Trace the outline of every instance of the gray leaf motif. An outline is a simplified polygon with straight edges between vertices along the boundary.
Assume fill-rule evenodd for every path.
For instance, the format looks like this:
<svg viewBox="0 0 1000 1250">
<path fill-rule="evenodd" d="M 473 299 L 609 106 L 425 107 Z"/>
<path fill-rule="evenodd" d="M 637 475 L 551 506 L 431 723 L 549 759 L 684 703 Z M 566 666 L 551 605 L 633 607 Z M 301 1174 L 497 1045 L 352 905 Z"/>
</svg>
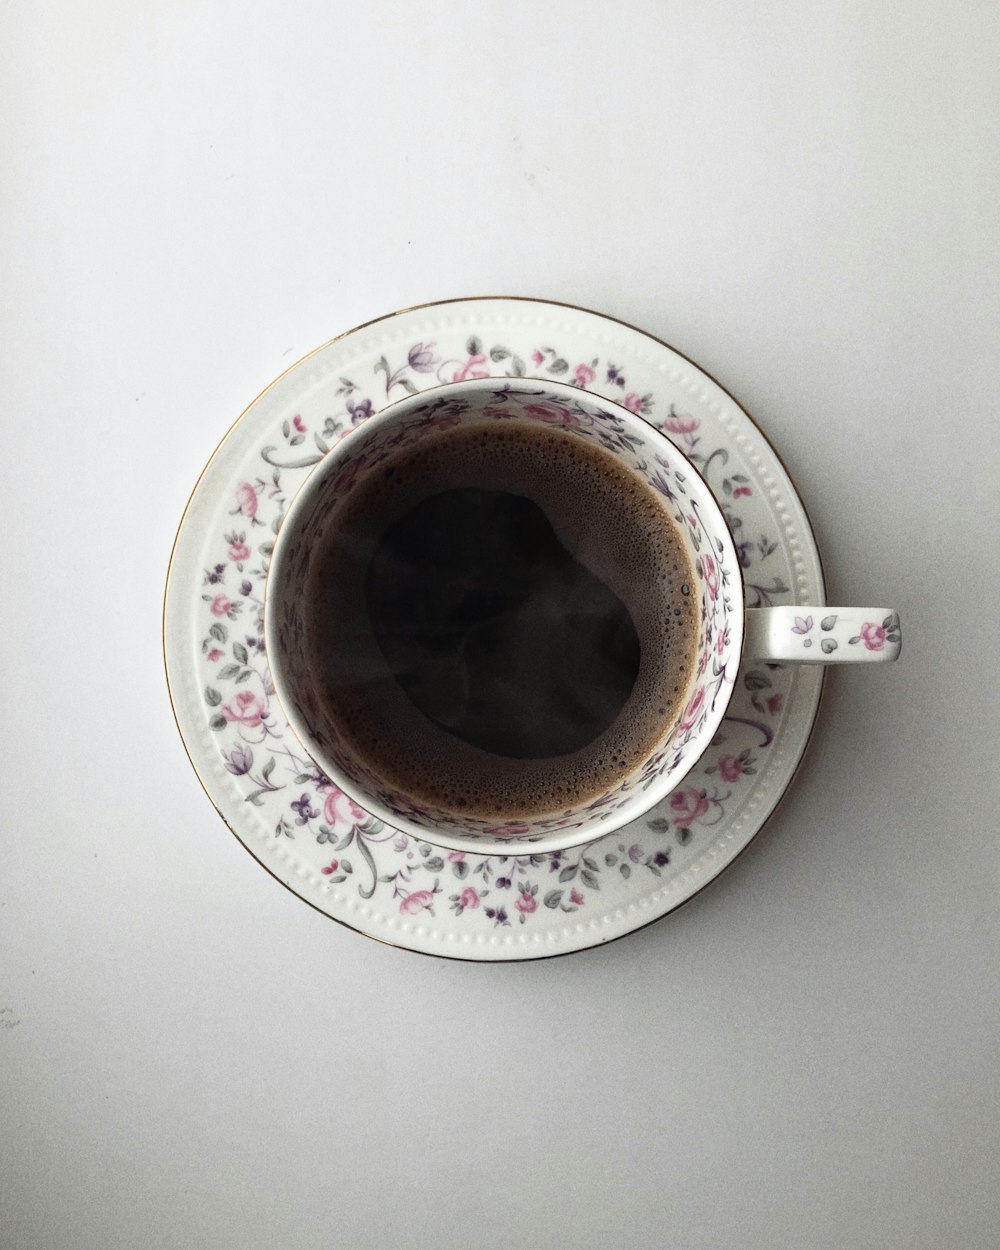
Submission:
<svg viewBox="0 0 1000 1250">
<path fill-rule="evenodd" d="M 830 654 L 838 648 L 838 644 L 836 640 L 831 638 L 822 639 L 821 646 L 822 653 Z"/>
<path fill-rule="evenodd" d="M 261 450 L 260 455 L 263 460 L 274 467 L 288 469 L 294 469 L 310 467 L 318 463 L 322 457 L 318 454 L 306 456 L 301 458 L 288 461 L 279 461 L 273 458 L 278 449 L 274 446 L 267 446 Z"/>
<path fill-rule="evenodd" d="M 833 629 L 838 619 L 836 615 L 830 615 L 821 620 L 821 630 L 825 631 L 829 631 Z"/>
</svg>

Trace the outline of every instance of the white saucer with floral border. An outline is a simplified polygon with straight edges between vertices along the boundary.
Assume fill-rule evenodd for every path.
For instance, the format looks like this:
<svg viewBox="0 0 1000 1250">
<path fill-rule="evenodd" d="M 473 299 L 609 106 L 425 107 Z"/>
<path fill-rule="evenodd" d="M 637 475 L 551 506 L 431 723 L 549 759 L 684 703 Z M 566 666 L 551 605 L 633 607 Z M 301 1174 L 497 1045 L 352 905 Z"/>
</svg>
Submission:
<svg viewBox="0 0 1000 1250">
<path fill-rule="evenodd" d="M 376 820 L 319 775 L 288 726 L 270 681 L 262 629 L 263 594 L 269 556 L 280 518 L 305 476 L 340 434 L 402 394 L 472 377 L 523 375 L 571 382 L 647 415 L 695 462 L 725 509 L 743 565 L 748 605 L 825 603 L 820 557 L 802 504 L 777 455 L 745 410 L 713 379 L 666 344 L 615 319 L 566 305 L 522 298 L 482 297 L 424 305 L 389 315 L 343 334 L 293 366 L 252 403 L 224 438 L 198 481 L 180 524 L 168 574 L 164 610 L 164 649 L 170 698 L 185 747 L 204 788 L 227 824 L 256 859 L 295 894 L 332 918 L 370 937 L 426 954 L 486 961 L 540 958 L 589 948 L 623 936 L 670 912 L 700 890 L 740 853 L 775 808 L 805 751 L 820 700 L 824 672 L 820 667 L 749 663 L 741 670 L 727 716 L 710 749 L 678 790 L 636 822 L 572 851 L 512 857 L 441 851 Z"/>
</svg>

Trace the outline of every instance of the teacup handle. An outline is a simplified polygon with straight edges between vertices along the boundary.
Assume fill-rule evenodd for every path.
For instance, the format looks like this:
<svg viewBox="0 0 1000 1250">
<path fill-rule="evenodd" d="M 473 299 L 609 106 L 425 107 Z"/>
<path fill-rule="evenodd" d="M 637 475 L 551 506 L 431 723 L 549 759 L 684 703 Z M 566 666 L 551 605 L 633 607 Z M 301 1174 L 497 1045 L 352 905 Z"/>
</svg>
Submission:
<svg viewBox="0 0 1000 1250">
<path fill-rule="evenodd" d="M 897 660 L 901 647 L 900 617 L 895 610 L 878 608 L 796 606 L 746 609 L 744 656 L 760 659 L 801 663 L 880 662 Z"/>
</svg>

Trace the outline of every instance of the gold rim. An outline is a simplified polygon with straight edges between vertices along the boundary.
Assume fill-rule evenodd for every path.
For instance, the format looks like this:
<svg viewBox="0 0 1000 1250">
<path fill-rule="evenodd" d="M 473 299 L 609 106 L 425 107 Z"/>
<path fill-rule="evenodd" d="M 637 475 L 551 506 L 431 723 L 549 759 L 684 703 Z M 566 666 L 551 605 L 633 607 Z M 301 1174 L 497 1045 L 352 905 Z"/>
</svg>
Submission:
<svg viewBox="0 0 1000 1250">
<path fill-rule="evenodd" d="M 329 339 L 296 360 L 264 387 L 233 421 L 210 454 L 188 496 L 172 542 L 165 581 L 161 625 L 161 645 L 170 709 L 186 756 L 205 795 L 231 834 L 260 867 L 296 898 L 326 918 L 348 930 L 392 948 L 427 957 L 479 964 L 532 963 L 565 957 L 608 946 L 641 931 L 671 915 L 701 895 L 738 861 L 779 809 L 797 779 L 813 740 L 827 684 L 828 671 L 824 669 L 808 732 L 790 777 L 755 831 L 735 855 L 690 895 L 650 920 L 611 939 L 551 954 L 494 959 L 478 959 L 442 952 L 420 950 L 394 942 L 354 926 L 322 909 L 289 886 L 244 842 L 215 801 L 191 753 L 178 718 L 167 655 L 166 619 L 173 567 L 181 532 L 197 491 L 219 451 L 254 406 L 286 376 L 314 356 L 350 335 L 398 316 L 451 304 L 506 301 L 564 308 L 618 324 L 673 352 L 714 383 L 749 420 L 782 468 L 795 493 L 807 525 L 819 573 L 821 601 L 826 595 L 825 571 L 814 528 L 792 472 L 755 417 L 722 383 L 694 360 L 667 342 L 625 320 L 568 302 L 526 296 L 482 295 L 431 301 L 408 306 L 358 324 Z"/>
</svg>

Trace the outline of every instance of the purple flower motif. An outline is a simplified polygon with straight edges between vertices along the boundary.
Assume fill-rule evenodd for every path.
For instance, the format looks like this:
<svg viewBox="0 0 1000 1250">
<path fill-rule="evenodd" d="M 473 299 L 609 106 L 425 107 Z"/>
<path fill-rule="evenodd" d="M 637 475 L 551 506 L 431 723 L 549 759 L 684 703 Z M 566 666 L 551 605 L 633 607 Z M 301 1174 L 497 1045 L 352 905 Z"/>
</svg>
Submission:
<svg viewBox="0 0 1000 1250">
<path fill-rule="evenodd" d="M 225 768 L 235 776 L 241 776 L 247 774 L 253 766 L 253 754 L 250 748 L 239 744 L 226 757 L 224 754 Z"/>
<path fill-rule="evenodd" d="M 752 554 L 754 544 L 750 542 L 742 542 L 737 545 L 737 552 L 740 565 L 745 569 L 750 567 L 752 562 Z"/>
<path fill-rule="evenodd" d="M 804 619 L 800 617 L 796 616 L 792 631 L 797 634 L 802 635 L 809 633 L 813 626 L 814 622 L 812 617 L 808 616 Z"/>
<path fill-rule="evenodd" d="M 212 570 L 205 570 L 205 584 L 218 584 L 222 582 L 225 570 L 225 564 L 216 564 Z"/>
<path fill-rule="evenodd" d="M 511 885 L 511 879 L 506 877 L 497 877 L 495 884 L 498 889 L 508 889 Z"/>
<path fill-rule="evenodd" d="M 618 367 L 614 365 L 609 365 L 607 372 L 607 381 L 618 385 L 619 387 L 624 388 L 625 384 L 625 379 Z"/>
<path fill-rule="evenodd" d="M 670 502 L 676 502 L 677 497 L 668 484 L 661 473 L 658 470 L 655 474 L 647 478 L 648 484 L 665 496 Z"/>
<path fill-rule="evenodd" d="M 292 800 L 291 805 L 292 809 L 296 811 L 297 815 L 295 823 L 298 826 L 305 826 L 309 820 L 319 817 L 319 812 L 315 810 L 311 807 L 309 795 L 304 793 L 298 800 Z"/>
<path fill-rule="evenodd" d="M 628 850 L 628 858 L 634 865 L 640 861 L 642 854 L 642 850 L 640 844 L 632 844 Z"/>
<path fill-rule="evenodd" d="M 252 590 L 252 584 L 249 580 L 245 579 L 241 582 L 240 589 L 241 595 L 246 596 L 250 594 Z"/>
<path fill-rule="evenodd" d="M 350 400 L 347 401 L 347 410 L 351 417 L 351 421 L 352 425 L 358 425 L 373 414 L 373 407 L 371 401 L 367 399 L 363 399 L 356 403 Z"/>
<path fill-rule="evenodd" d="M 420 373 L 430 373 L 434 367 L 434 357 L 431 349 L 433 345 L 419 342 L 412 346 L 408 354 L 408 362 L 411 368 Z"/>
<path fill-rule="evenodd" d="M 653 862 L 656 866 L 661 867 L 667 865 L 669 862 L 669 852 L 661 850 L 657 852 L 653 857 Z"/>
</svg>

